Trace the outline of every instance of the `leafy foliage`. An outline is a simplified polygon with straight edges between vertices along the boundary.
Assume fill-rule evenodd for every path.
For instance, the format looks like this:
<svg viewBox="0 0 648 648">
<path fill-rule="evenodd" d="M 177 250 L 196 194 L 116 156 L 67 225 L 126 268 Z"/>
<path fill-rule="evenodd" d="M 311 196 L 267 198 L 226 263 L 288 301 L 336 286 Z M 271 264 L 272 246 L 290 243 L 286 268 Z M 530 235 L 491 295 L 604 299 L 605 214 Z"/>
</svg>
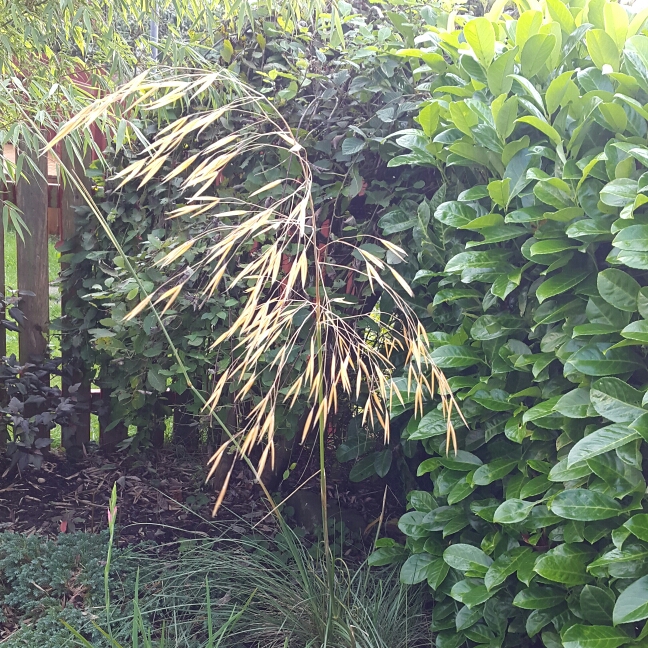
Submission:
<svg viewBox="0 0 648 648">
<path fill-rule="evenodd" d="M 30 464 L 39 470 L 43 460 L 42 450 L 51 444 L 51 439 L 43 435 L 57 425 L 67 426 L 74 425 L 77 419 L 77 408 L 75 394 L 78 385 L 71 386 L 67 398 L 62 395 L 60 388 L 49 384 L 51 375 L 61 375 L 60 365 L 61 359 L 45 359 L 37 363 L 29 363 L 22 365 L 12 356 L 0 359 L 0 385 L 2 389 L 0 401 L 0 436 L 10 439 L 6 446 L 6 454 L 11 459 L 3 477 L 15 467 L 22 473 Z"/>
<path fill-rule="evenodd" d="M 281 113 L 305 148 L 313 175 L 311 189 L 319 230 L 318 246 L 330 238 L 328 249 L 340 267 L 327 270 L 328 289 L 336 299 L 345 299 L 348 313 L 365 315 L 358 326 L 374 335 L 381 330 L 369 315 L 376 303 L 369 280 L 360 270 L 364 259 L 337 240 L 371 241 L 377 233 L 377 217 L 394 203 L 432 183 L 427 170 L 390 170 L 385 161 L 399 149 L 388 136 L 400 127 L 410 125 L 420 102 L 415 95 L 417 75 L 401 65 L 405 45 L 414 44 L 409 21 L 423 22 L 420 14 L 393 14 L 391 26 L 375 14 L 365 17 L 341 7 L 348 53 L 342 60 L 331 46 L 325 19 L 312 32 L 305 28 L 293 36 L 277 23 L 266 22 L 264 42 L 233 38 L 231 62 Z M 144 186 L 134 179 L 119 187 L 116 181 L 103 182 L 98 165 L 88 173 L 97 177 L 97 202 L 148 292 L 183 281 L 183 289 L 163 319 L 194 384 L 207 395 L 232 362 L 232 348 L 222 343 L 214 353 L 208 349 L 240 315 L 248 298 L 242 285 L 201 298 L 209 273 L 196 270 L 212 243 L 199 235 L 213 222 L 211 213 L 178 212 L 176 219 L 167 215 L 187 202 L 186 171 L 180 166 L 203 148 L 247 124 L 234 114 L 227 121 L 214 122 L 169 155 Z M 99 366 L 98 382 L 113 391 L 114 416 L 147 431 L 160 415 L 161 397 L 168 387 L 186 401 L 183 405 L 198 422 L 202 404 L 194 398 L 153 314 L 143 313 L 125 321 L 124 316 L 145 296 L 123 263 L 111 249 L 110 239 L 86 211 L 79 216 L 79 240 L 71 242 L 63 259 L 73 264 L 65 274 L 67 286 L 77 286 L 78 301 L 70 305 L 63 326 L 76 332 L 69 342 L 87 366 Z M 270 148 L 263 155 L 251 154 L 224 169 L 217 182 L 220 199 L 240 200 L 280 178 L 286 165 Z M 157 121 L 140 114 L 130 117 L 122 138 L 107 153 L 110 174 L 120 172 L 143 156 L 133 139 L 136 131 L 154 142 L 160 129 Z M 298 428 L 304 405 L 300 400 L 292 412 L 281 404 L 276 409 L 275 430 L 290 438 Z M 246 240 L 239 249 L 239 264 L 255 259 L 272 238 Z M 291 358 L 291 382 L 303 375 L 311 351 L 306 347 Z M 245 399 L 255 406 L 274 374 L 268 367 Z M 398 255 L 368 241 L 366 251 L 396 268 L 400 260 Z M 170 120 L 188 115 L 178 106 L 161 109 L 159 117 Z M 165 254 L 188 242 L 192 250 L 162 265 Z M 296 251 L 290 249 L 282 260 L 280 279 L 289 271 Z M 283 190 L 280 184 L 260 194 L 264 200 L 277 200 Z M 224 277 L 227 284 L 243 266 L 231 264 Z M 393 307 L 384 297 L 384 326 Z M 433 24 L 437 16 L 429 9 L 426 18 Z M 269 366 L 276 356 L 263 356 Z"/>
<path fill-rule="evenodd" d="M 232 46 L 227 34 L 260 33 L 265 20 L 279 20 L 287 33 L 291 33 L 301 24 L 308 24 L 325 9 L 319 0 L 292 0 L 232 3 L 215 0 L 199 3 L 165 0 L 154 3 L 144 3 L 121 0 L 107 4 L 98 0 L 1 0 L 0 8 L 0 79 L 0 183 L 14 183 L 28 166 L 35 168 L 34 157 L 60 125 L 102 93 L 108 92 L 142 71 L 160 64 L 173 66 L 190 65 L 208 69 L 231 62 Z M 82 160 L 89 147 L 101 158 L 101 131 L 108 137 L 122 138 L 127 121 L 119 119 L 102 124 L 99 129 L 76 134 L 69 142 L 70 158 Z M 6 228 L 9 218 L 20 233 L 24 225 L 19 210 L 10 200 L 4 200 L 2 216 Z M 339 44 L 341 29 L 340 17 L 335 3 L 326 15 L 330 38 Z M 7 144 L 12 145 L 16 155 L 5 156 Z M 159 35 L 154 38 L 151 29 L 153 23 Z"/>
<path fill-rule="evenodd" d="M 434 197 L 420 201 L 419 211 L 433 215 L 421 233 L 406 218 L 413 210 L 401 209 L 402 230 L 392 240 L 417 253 L 409 262 L 409 279 L 419 285 L 418 301 L 428 309 L 427 327 L 436 363 L 446 371 L 468 425 L 457 419 L 458 453 L 448 447 L 439 425 L 443 414 L 430 403 L 424 416 L 409 419 L 404 438 L 421 444 L 429 456 L 418 467 L 418 476 L 431 478 L 434 491 L 415 490 L 399 526 L 408 539 L 404 548 L 385 538 L 371 559 L 374 564 L 402 561 L 401 579 L 408 583 L 429 582 L 437 601 L 432 620 L 438 648 L 465 644 L 518 645 L 542 640 L 546 647 L 622 646 L 644 637 L 648 611 L 644 555 L 648 548 L 643 443 L 647 438 L 645 346 L 648 253 L 646 204 L 648 38 L 643 31 L 647 12 L 634 16 L 616 3 L 565 3 L 549 0 L 530 7 L 521 2 L 519 17 L 501 16 L 503 2 L 459 30 L 430 29 L 416 40 L 430 45 L 427 56 L 439 55 L 442 68 L 429 85 L 429 98 L 418 114 L 419 127 L 394 136 L 403 151 L 388 164 L 437 167 L 447 180 Z"/>
</svg>

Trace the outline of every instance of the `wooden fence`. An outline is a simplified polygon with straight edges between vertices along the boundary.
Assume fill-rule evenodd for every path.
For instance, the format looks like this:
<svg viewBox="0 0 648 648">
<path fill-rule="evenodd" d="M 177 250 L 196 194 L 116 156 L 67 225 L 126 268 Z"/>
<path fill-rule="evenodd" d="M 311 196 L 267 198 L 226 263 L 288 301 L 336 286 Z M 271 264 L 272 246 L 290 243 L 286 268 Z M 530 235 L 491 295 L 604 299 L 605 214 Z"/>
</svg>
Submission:
<svg viewBox="0 0 648 648">
<path fill-rule="evenodd" d="M 23 297 L 20 306 L 26 320 L 19 330 L 19 361 L 23 363 L 42 358 L 47 351 L 49 331 L 49 236 L 55 236 L 62 242 L 72 238 L 75 232 L 75 208 L 84 204 L 84 200 L 71 184 L 62 182 L 53 159 L 41 155 L 32 158 L 42 173 L 38 174 L 23 164 L 23 175 L 15 186 L 0 187 L 0 207 L 3 200 L 12 200 L 21 211 L 23 219 L 30 233 L 25 235 L 24 242 L 16 236 L 17 286 L 10 286 L 35 295 Z M 113 423 L 110 416 L 110 394 L 105 390 L 93 389 L 89 378 L 77 369 L 73 371 L 70 352 L 63 351 L 62 365 L 63 369 L 62 394 L 67 395 L 71 386 L 80 383 L 80 387 L 75 393 L 78 405 L 77 423 L 62 430 L 62 444 L 67 447 L 88 443 L 91 435 L 91 413 L 97 414 L 99 421 L 99 443 L 110 447 L 127 437 L 126 425 Z M 0 292 L 4 295 L 6 290 L 4 229 L 0 224 Z M 6 330 L 0 326 L 0 355 L 6 355 Z M 61 156 L 64 166 L 73 165 L 62 148 Z M 64 313 L 67 296 L 64 292 L 61 296 L 61 312 Z M 10 160 L 14 156 L 14 151 L 6 146 L 4 153 Z M 74 170 L 81 179 L 85 177 L 84 168 Z M 0 320 L 5 318 L 4 313 L 0 313 Z M 42 435 L 50 435 L 47 429 Z"/>
</svg>

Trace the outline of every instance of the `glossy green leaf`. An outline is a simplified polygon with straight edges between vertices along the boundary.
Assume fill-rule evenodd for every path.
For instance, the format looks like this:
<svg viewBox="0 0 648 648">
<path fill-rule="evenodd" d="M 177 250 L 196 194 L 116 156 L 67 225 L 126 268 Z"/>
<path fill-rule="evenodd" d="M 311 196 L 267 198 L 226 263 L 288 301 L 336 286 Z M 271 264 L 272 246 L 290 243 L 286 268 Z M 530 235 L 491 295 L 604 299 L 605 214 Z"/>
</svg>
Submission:
<svg viewBox="0 0 648 648">
<path fill-rule="evenodd" d="M 638 304 L 638 309 L 640 314 L 644 319 L 648 319 L 648 287 L 644 287 L 640 289 L 637 300 Z"/>
<path fill-rule="evenodd" d="M 429 512 L 438 506 L 431 493 L 424 491 L 411 491 L 408 495 L 408 502 L 415 510 L 420 511 Z"/>
<path fill-rule="evenodd" d="M 644 344 L 648 344 L 648 320 L 639 320 L 634 322 L 633 322 L 620 331 L 621 336 L 627 339 L 638 341 Z"/>
<path fill-rule="evenodd" d="M 427 567 L 427 584 L 434 590 L 438 589 L 442 584 L 447 576 L 450 568 L 441 557 L 439 557 Z"/>
<path fill-rule="evenodd" d="M 640 621 L 648 618 L 648 576 L 643 576 L 623 590 L 617 600 L 613 612 L 613 621 L 615 625 Z"/>
<path fill-rule="evenodd" d="M 541 284 L 536 291 L 536 295 L 540 303 L 550 298 L 563 293 L 569 290 L 583 281 L 589 276 L 590 272 L 585 263 L 581 262 L 579 263 L 570 263 L 559 273 L 550 277 Z"/>
<path fill-rule="evenodd" d="M 637 572 L 637 567 L 643 565 L 648 558 L 648 547 L 642 544 L 626 542 L 622 549 L 614 549 L 605 553 L 588 565 L 588 570 L 594 572 L 601 567 L 606 567 L 612 576 L 616 573 L 624 578 L 633 577 Z"/>
<path fill-rule="evenodd" d="M 480 293 L 472 289 L 456 288 L 442 289 L 436 293 L 433 300 L 433 305 L 455 301 L 459 299 L 468 299 L 481 297 Z"/>
<path fill-rule="evenodd" d="M 559 209 L 571 207 L 573 203 L 570 187 L 565 181 L 558 178 L 548 178 L 539 180 L 534 187 L 534 194 L 539 200 L 546 204 Z M 533 252 L 533 254 L 540 254 L 543 252 Z M 573 247 L 571 244 L 569 247 Z"/>
<path fill-rule="evenodd" d="M 526 423 L 540 419 L 549 416 L 553 413 L 555 406 L 560 399 L 560 396 L 556 396 L 546 401 L 543 401 L 526 411 L 523 416 L 523 422 Z"/>
<path fill-rule="evenodd" d="M 601 190 L 600 195 L 601 202 L 612 207 L 624 207 L 634 202 L 636 198 L 638 184 L 636 180 L 629 178 L 618 178 L 610 182 Z"/>
<path fill-rule="evenodd" d="M 166 377 L 160 374 L 158 368 L 152 368 L 148 370 L 147 377 L 149 383 L 156 391 L 161 392 L 165 392 L 167 388 L 167 381 Z"/>
<path fill-rule="evenodd" d="M 401 560 L 408 555 L 402 546 L 396 545 L 397 546 L 385 547 L 381 547 L 372 552 L 368 557 L 367 561 L 370 566 L 383 566 L 401 562 Z"/>
<path fill-rule="evenodd" d="M 466 579 L 456 583 L 452 588 L 450 592 L 451 597 L 461 602 L 468 607 L 471 608 L 488 600 L 492 595 L 480 581 L 475 579 Z"/>
<path fill-rule="evenodd" d="M 507 314 L 500 315 L 483 315 L 476 320 L 472 326 L 470 332 L 473 339 L 482 341 L 491 340 L 510 335 L 512 331 L 522 328 L 522 323 L 520 319 Z"/>
<path fill-rule="evenodd" d="M 621 310 L 629 312 L 637 312 L 637 300 L 640 288 L 639 283 L 627 273 L 621 270 L 613 268 L 609 268 L 598 274 L 597 279 L 597 285 L 600 296 L 612 305 Z"/>
<path fill-rule="evenodd" d="M 528 616 L 526 620 L 525 627 L 527 633 L 529 637 L 533 637 L 539 633 L 544 628 L 549 625 L 556 616 L 559 611 L 559 608 L 550 608 L 546 610 L 533 610 Z"/>
<path fill-rule="evenodd" d="M 383 234 L 388 235 L 408 230 L 416 226 L 418 220 L 415 216 L 409 215 L 399 210 L 391 211 L 381 217 L 378 222 L 379 227 L 383 230 Z"/>
<path fill-rule="evenodd" d="M 586 418 L 595 414 L 590 398 L 590 390 L 582 388 L 577 388 L 567 393 L 560 398 L 553 409 L 563 415 L 569 418 Z"/>
<path fill-rule="evenodd" d="M 521 56 L 522 74 L 529 79 L 535 76 L 546 64 L 556 44 L 556 39 L 554 35 L 550 34 L 535 34 L 528 39 L 524 45 L 521 52 Z"/>
<path fill-rule="evenodd" d="M 588 464 L 595 474 L 602 479 L 609 487 L 608 494 L 615 498 L 621 498 L 633 492 L 637 492 L 645 488 L 645 481 L 640 471 L 621 460 L 617 453 L 612 452 L 600 455 L 588 460 Z"/>
<path fill-rule="evenodd" d="M 609 625 L 612 623 L 612 613 L 615 602 L 615 597 L 611 590 L 588 584 L 582 588 L 579 599 L 581 613 L 586 620 L 593 624 L 605 623 Z"/>
<path fill-rule="evenodd" d="M 616 423 L 628 423 L 634 420 L 646 412 L 641 406 L 642 393 L 618 378 L 606 377 L 595 381 L 590 391 L 590 399 L 595 410 L 602 416 Z"/>
<path fill-rule="evenodd" d="M 515 59 L 519 49 L 515 47 L 498 55 L 490 65 L 487 71 L 487 81 L 489 89 L 494 96 L 499 96 L 502 94 L 507 94 L 510 90 L 514 80 L 508 76 L 514 72 Z"/>
<path fill-rule="evenodd" d="M 586 565 L 587 553 L 575 545 L 569 544 L 561 544 L 540 556 L 535 562 L 534 571 L 545 579 L 571 586 L 583 584 L 591 580 L 590 576 L 586 572 Z"/>
<path fill-rule="evenodd" d="M 460 228 L 461 229 L 465 229 L 479 231 L 495 226 L 500 226 L 503 222 L 503 217 L 499 214 L 493 213 L 482 216 L 476 218 Z M 501 189 L 501 181 L 494 181 L 488 184 L 490 194 L 492 190 L 491 198 L 495 201 L 492 194 L 498 194 Z M 494 188 L 494 183 L 499 183 L 499 188 Z"/>
<path fill-rule="evenodd" d="M 613 241 L 613 245 L 621 250 L 638 251 L 643 252 L 648 251 L 648 225 L 631 225 L 631 226 L 621 229 L 615 237 Z"/>
<path fill-rule="evenodd" d="M 429 536 L 429 531 L 427 527 L 423 525 L 423 520 L 427 514 L 419 511 L 410 511 L 401 516 L 398 522 L 398 527 L 401 532 L 407 536 L 415 538 L 421 538 Z"/>
<path fill-rule="evenodd" d="M 601 625 L 573 625 L 566 630 L 562 637 L 563 644 L 564 648 L 616 648 L 630 642 L 630 637 L 625 633 L 619 629 L 613 627 Z"/>
<path fill-rule="evenodd" d="M 454 484 L 447 496 L 447 501 L 449 505 L 452 505 L 462 501 L 474 491 L 476 487 L 466 476 Z"/>
<path fill-rule="evenodd" d="M 587 32 L 586 37 L 587 50 L 595 65 L 601 70 L 606 64 L 610 66 L 614 72 L 619 71 L 619 51 L 612 37 L 606 33 L 603 29 L 592 29 Z"/>
<path fill-rule="evenodd" d="M 401 567 L 400 576 L 401 582 L 410 585 L 419 583 L 428 579 L 428 576 L 432 573 L 439 562 L 444 563 L 440 557 L 436 557 L 426 553 L 411 555 Z"/>
<path fill-rule="evenodd" d="M 523 485 L 520 491 L 520 498 L 524 499 L 542 494 L 548 490 L 551 486 L 551 484 L 546 475 L 541 475 L 532 479 Z"/>
<path fill-rule="evenodd" d="M 374 469 L 376 474 L 380 477 L 385 477 L 389 471 L 392 464 L 392 459 L 393 455 L 392 450 L 388 448 L 377 453 L 376 453 L 374 461 Z"/>
<path fill-rule="evenodd" d="M 478 352 L 471 348 L 461 345 L 445 345 L 434 350 L 431 355 L 432 359 L 438 367 L 443 369 L 450 368 L 460 368 L 473 366 L 482 362 Z"/>
<path fill-rule="evenodd" d="M 574 18 L 565 3 L 560 0 L 547 0 L 547 6 L 552 19 L 558 22 L 561 28 L 565 33 L 570 34 L 574 31 L 576 25 Z"/>
<path fill-rule="evenodd" d="M 591 521 L 602 520 L 617 516 L 621 510 L 620 504 L 610 497 L 590 490 L 580 488 L 566 490 L 557 494 L 552 501 L 550 507 L 552 512 L 566 519 L 572 520 Z"/>
<path fill-rule="evenodd" d="M 451 567 L 463 572 L 474 571 L 485 573 L 493 562 L 491 558 L 489 557 L 480 549 L 471 545 L 461 543 L 452 545 L 445 550 L 443 556 L 444 561 Z"/>
<path fill-rule="evenodd" d="M 535 10 L 528 10 L 521 12 L 515 34 L 515 39 L 518 46 L 522 47 L 531 36 L 539 32 L 544 17 L 543 12 Z"/>
<path fill-rule="evenodd" d="M 569 453 L 568 462 L 570 466 L 623 446 L 640 437 L 639 433 L 635 430 L 625 425 L 617 424 L 613 424 L 597 430 L 586 436 L 575 444 Z"/>
<path fill-rule="evenodd" d="M 491 22 L 486 18 L 476 18 L 466 23 L 463 30 L 464 37 L 473 50 L 477 58 L 482 65 L 487 68 L 495 56 L 495 34 Z"/>
<path fill-rule="evenodd" d="M 636 355 L 630 350 L 626 348 L 618 348 L 612 349 L 608 343 L 592 343 L 583 347 L 570 356 L 568 362 L 577 370 L 588 376 L 597 376 L 616 375 L 634 371 L 640 368 L 641 364 Z"/>
<path fill-rule="evenodd" d="M 501 207 L 505 207 L 508 202 L 509 194 L 510 179 L 506 179 L 503 181 L 492 181 L 488 186 L 489 195 L 495 204 Z"/>
<path fill-rule="evenodd" d="M 354 464 L 349 473 L 349 479 L 353 482 L 359 482 L 369 478 L 376 474 L 375 461 L 378 453 L 373 453 L 362 458 L 356 463 Z"/>
<path fill-rule="evenodd" d="M 479 118 L 470 108 L 465 102 L 460 102 L 452 102 L 449 106 L 450 114 L 455 127 L 471 138 L 473 133 L 472 129 L 476 127 L 479 122 Z"/>
<path fill-rule="evenodd" d="M 639 513 L 632 516 L 629 520 L 625 522 L 624 527 L 641 540 L 648 543 L 648 514 L 643 513 Z"/>
<path fill-rule="evenodd" d="M 597 108 L 605 126 L 613 132 L 625 132 L 627 125 L 627 116 L 623 108 L 620 104 L 609 102 L 603 102 L 597 106 Z"/>
<path fill-rule="evenodd" d="M 489 567 L 484 579 L 485 586 L 490 590 L 504 582 L 509 576 L 515 573 L 518 569 L 526 564 L 530 559 L 535 563 L 535 557 L 530 547 L 515 547 L 497 558 Z"/>
<path fill-rule="evenodd" d="M 502 458 L 503 459 L 497 459 L 487 464 L 480 466 L 475 472 L 472 479 L 473 483 L 477 485 L 484 486 L 502 478 L 513 470 L 517 466 L 518 460 Z"/>
<path fill-rule="evenodd" d="M 357 458 L 362 454 L 371 450 L 375 446 L 373 439 L 368 438 L 366 435 L 356 435 L 358 436 L 348 438 L 347 441 L 339 446 L 336 451 L 336 456 L 337 460 L 343 463 Z"/>
<path fill-rule="evenodd" d="M 412 441 L 425 439 L 446 434 L 447 430 L 447 420 L 441 411 L 434 410 L 424 415 L 419 422 L 416 430 L 408 434 L 408 440 Z"/>
<path fill-rule="evenodd" d="M 434 218 L 446 225 L 458 228 L 467 224 L 476 218 L 476 211 L 468 205 L 462 203 L 457 201 L 447 201 L 438 206 L 434 213 Z"/>
<path fill-rule="evenodd" d="M 536 116 L 525 116 L 517 119 L 517 122 L 522 123 L 526 123 L 541 131 L 543 133 L 556 145 L 561 144 L 562 140 L 558 132 L 546 121 Z"/>
<path fill-rule="evenodd" d="M 510 97 L 503 102 L 495 117 L 495 124 L 497 132 L 503 141 L 510 136 L 514 130 L 518 112 L 518 101 L 517 97 Z"/>
<path fill-rule="evenodd" d="M 476 468 L 482 465 L 481 459 L 472 453 L 463 450 L 459 450 L 456 452 L 450 450 L 447 455 L 445 455 L 439 458 L 440 464 L 452 470 L 464 471 L 467 472 Z"/>
<path fill-rule="evenodd" d="M 514 606 L 530 610 L 551 608 L 564 602 L 565 598 L 565 592 L 553 587 L 540 585 L 535 583 L 527 588 L 520 591 L 515 597 L 513 601 Z"/>
<path fill-rule="evenodd" d="M 482 611 L 479 607 L 471 609 L 464 605 L 459 611 L 456 616 L 455 622 L 455 626 L 458 632 L 472 627 L 482 618 Z"/>
<path fill-rule="evenodd" d="M 537 502 L 530 501 L 525 501 L 515 498 L 509 498 L 498 507 L 494 515 L 493 522 L 501 524 L 516 524 L 521 522 L 526 519 Z"/>
<path fill-rule="evenodd" d="M 365 140 L 358 138 L 354 137 L 350 137 L 345 139 L 342 143 L 341 148 L 343 155 L 355 155 L 361 151 L 365 148 L 366 144 Z"/>
<path fill-rule="evenodd" d="M 508 253 L 504 250 L 491 250 L 487 252 L 470 251 L 457 254 L 450 259 L 446 265 L 445 271 L 449 273 L 460 273 L 466 269 L 473 268 L 497 268 L 508 258 Z"/>
<path fill-rule="evenodd" d="M 578 247 L 575 244 L 564 239 L 546 239 L 533 244 L 530 248 L 531 255 L 554 254 Z"/>
<path fill-rule="evenodd" d="M 606 33 L 610 34 L 615 42 L 619 50 L 622 50 L 628 35 L 629 20 L 627 11 L 624 7 L 616 3 L 606 3 L 604 6 L 604 24 Z"/>
<path fill-rule="evenodd" d="M 634 432 L 639 436 L 648 442 L 648 414 L 643 414 L 628 425 L 630 430 Z M 641 401 L 646 404 L 646 395 Z"/>
</svg>

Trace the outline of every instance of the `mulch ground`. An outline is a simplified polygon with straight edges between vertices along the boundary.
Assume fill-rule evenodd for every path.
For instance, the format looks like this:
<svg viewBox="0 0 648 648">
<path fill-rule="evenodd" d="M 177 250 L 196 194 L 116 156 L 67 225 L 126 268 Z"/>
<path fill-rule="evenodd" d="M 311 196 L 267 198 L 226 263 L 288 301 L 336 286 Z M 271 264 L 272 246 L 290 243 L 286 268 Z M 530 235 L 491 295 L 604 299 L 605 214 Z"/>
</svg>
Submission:
<svg viewBox="0 0 648 648">
<path fill-rule="evenodd" d="M 13 471 L 0 481 L 0 532 L 6 530 L 52 537 L 62 532 L 81 531 L 95 533 L 107 527 L 107 508 L 113 484 L 117 483 L 120 542 L 130 544 L 145 540 L 168 542 L 182 538 L 214 535 L 212 509 L 217 494 L 204 482 L 209 454 L 184 454 L 172 447 L 137 455 L 121 452 L 106 454 L 99 450 L 85 456 L 82 461 L 69 462 L 62 451 L 49 453 L 40 471 L 30 470 L 20 475 Z M 272 533 L 276 527 L 273 517 L 267 515 L 269 508 L 249 469 L 243 464 L 235 468 L 218 520 L 221 529 L 223 521 L 231 524 L 233 533 L 246 533 L 246 522 L 256 524 L 261 532 Z M 330 494 L 340 505 L 360 513 L 369 524 L 380 516 L 383 506 L 384 486 L 377 484 L 349 484 L 343 479 L 330 479 Z M 385 518 L 395 520 L 402 512 L 394 497 L 388 496 Z M 305 487 L 317 491 L 319 484 L 316 476 Z M 306 475 L 314 473 L 302 465 L 299 474 Z M 0 455 L 0 474 L 4 472 L 3 459 Z"/>
</svg>

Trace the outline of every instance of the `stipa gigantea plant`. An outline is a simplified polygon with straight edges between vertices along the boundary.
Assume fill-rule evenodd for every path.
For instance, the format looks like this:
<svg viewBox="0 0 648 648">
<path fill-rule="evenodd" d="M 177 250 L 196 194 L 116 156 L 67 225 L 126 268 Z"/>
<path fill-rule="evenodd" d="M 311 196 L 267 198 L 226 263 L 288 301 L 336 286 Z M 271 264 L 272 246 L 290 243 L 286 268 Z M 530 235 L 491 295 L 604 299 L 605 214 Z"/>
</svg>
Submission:
<svg viewBox="0 0 648 648">
<path fill-rule="evenodd" d="M 325 242 L 318 241 L 318 214 L 312 200 L 313 178 L 305 152 L 278 111 L 265 98 L 226 71 L 167 70 L 160 78 L 145 73 L 79 112 L 60 132 L 49 147 L 77 129 L 85 129 L 97 120 L 110 122 L 112 111 L 161 117 L 166 110 L 181 108 L 182 116 L 169 122 L 145 148 L 143 154 L 117 176 L 122 184 L 139 180 L 141 187 L 154 179 L 169 156 L 207 128 L 225 119 L 239 126 L 190 156 L 161 179 L 164 184 L 181 175 L 187 201 L 168 216 L 209 214 L 211 225 L 170 252 L 157 263 L 164 267 L 189 254 L 199 240 L 208 239 L 207 252 L 193 262 L 194 266 L 147 296 L 126 317 L 133 318 L 150 306 L 161 316 L 172 306 L 188 280 L 188 273 L 200 271 L 208 276 L 202 297 L 243 285 L 247 297 L 242 311 L 211 348 L 230 342 L 234 348 L 232 363 L 222 371 L 204 405 L 214 413 L 226 389 L 240 402 L 260 381 L 261 370 L 267 368 L 266 357 L 275 378 L 248 413 L 246 425 L 223 444 L 213 456 L 210 477 L 232 443 L 238 456 L 248 456 L 255 445 L 265 445 L 256 472 L 261 473 L 267 461 L 273 461 L 275 416 L 278 404 L 308 401 L 308 413 L 302 436 L 319 429 L 323 497 L 326 492 L 323 445 L 326 425 L 344 397 L 361 406 L 365 423 L 381 426 L 388 439 L 390 406 L 404 400 L 392 377 L 394 353 L 406 355 L 407 391 L 414 395 L 415 412 L 421 413 L 425 397 L 439 393 L 448 422 L 447 447 L 456 446 L 451 417 L 456 405 L 445 377 L 431 360 L 425 330 L 400 292 L 392 287 L 392 282 L 411 295 L 410 288 L 396 270 L 360 244 L 369 241 L 402 259 L 406 252 L 388 241 L 366 236 L 361 240 L 327 236 Z M 353 271 L 366 280 L 371 291 L 388 295 L 396 306 L 381 335 L 369 338 L 343 298 L 327 289 L 327 274 L 338 270 Z M 279 154 L 281 176 L 246 196 L 217 189 L 226 168 L 269 151 Z M 348 248 L 360 262 L 358 268 L 339 264 L 332 254 L 333 246 Z M 241 249 L 250 240 L 267 241 L 249 261 L 240 262 Z M 294 353 L 298 352 L 307 356 L 306 370 L 296 378 L 290 377 Z M 215 513 L 222 502 L 233 467 L 229 471 L 214 508 Z"/>
</svg>

